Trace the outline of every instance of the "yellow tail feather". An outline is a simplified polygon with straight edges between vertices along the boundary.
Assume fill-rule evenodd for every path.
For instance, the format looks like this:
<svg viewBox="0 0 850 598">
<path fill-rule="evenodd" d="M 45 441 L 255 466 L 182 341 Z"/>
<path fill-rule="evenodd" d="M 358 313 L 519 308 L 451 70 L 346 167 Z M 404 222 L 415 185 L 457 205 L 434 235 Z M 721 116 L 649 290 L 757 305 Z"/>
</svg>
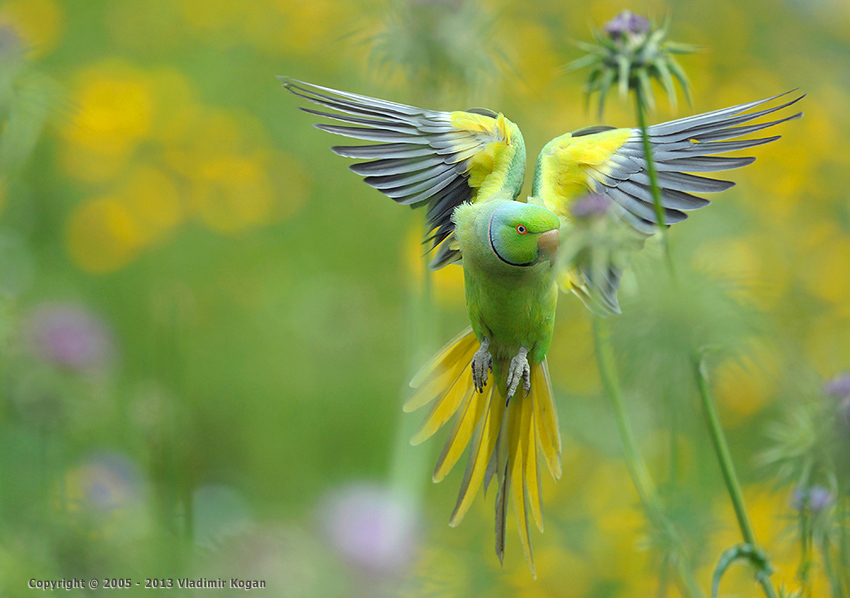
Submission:
<svg viewBox="0 0 850 598">
<path fill-rule="evenodd" d="M 538 529 L 543 532 L 542 506 L 540 495 L 540 474 L 538 458 L 538 439 L 537 430 L 534 419 L 534 402 L 539 401 L 536 388 L 532 387 L 532 391 L 527 400 L 523 400 L 522 422 L 520 428 L 521 436 L 521 443 L 525 460 L 524 465 L 524 490 L 527 494 L 529 506 Z"/>
<path fill-rule="evenodd" d="M 417 373 L 409 383 L 411 388 L 418 389 L 424 383 L 459 361 L 466 363 L 470 360 L 461 359 L 461 355 L 465 355 L 470 350 L 474 353 L 480 345 L 471 328 L 467 327 L 434 355 Z"/>
<path fill-rule="evenodd" d="M 554 479 L 559 479 L 561 475 L 561 463 L 560 459 L 561 447 L 560 435 L 555 407 L 545 359 L 544 361 L 532 367 L 531 377 L 532 381 L 532 387 L 536 392 L 535 396 L 538 400 L 534 402 L 535 416 L 539 446 L 543 454 L 550 472 Z"/>
<path fill-rule="evenodd" d="M 523 454 L 526 448 L 521 441 L 523 431 L 520 429 L 522 424 L 522 413 L 525 409 L 523 404 L 529 402 L 529 396 L 523 396 L 513 405 L 512 414 L 509 423 L 508 453 L 506 463 L 506 474 L 510 479 L 509 485 L 514 513 L 517 523 L 524 555 L 533 575 L 536 576 L 530 537 L 525 478 L 526 473 L 523 467 Z"/>
<path fill-rule="evenodd" d="M 433 435 L 438 430 L 457 412 L 464 401 L 468 400 L 474 390 L 472 379 L 471 369 L 468 365 L 463 373 L 457 378 L 449 389 L 434 406 L 420 428 L 411 440 L 411 444 L 417 445 Z"/>
<path fill-rule="evenodd" d="M 460 523 L 468 510 L 483 480 L 487 467 L 496 445 L 500 430 L 505 409 L 505 401 L 490 377 L 484 391 L 487 395 L 484 411 L 484 416 L 477 429 L 470 451 L 467 466 L 455 509 L 450 519 L 450 524 L 453 528 Z"/>
<path fill-rule="evenodd" d="M 438 482 L 445 478 L 469 446 L 466 468 L 455 508 L 450 519 L 450 526 L 457 526 L 466 514 L 483 483 L 494 475 L 498 478 L 496 504 L 496 549 L 501 561 L 504 551 L 507 504 L 513 505 L 525 557 L 533 575 L 535 568 L 530 537 L 530 522 L 532 517 L 539 531 L 544 531 L 540 491 L 540 452 L 554 479 L 561 476 L 561 441 L 556 411 L 546 361 L 531 365 L 531 390 L 529 394 L 518 393 L 508 404 L 492 374 L 480 394 L 473 385 L 470 363 L 479 344 L 471 329 L 467 329 L 444 347 L 417 375 L 410 385 L 418 390 L 405 405 L 406 410 L 416 409 L 436 400 L 430 412 L 411 442 L 417 444 L 428 438 L 455 416 L 454 421 L 434 470 L 433 481 Z"/>
<path fill-rule="evenodd" d="M 466 404 L 457 419 L 447 439 L 442 452 L 437 461 L 432 479 L 435 483 L 442 481 L 457 462 L 466 448 L 483 413 L 485 402 L 485 394 L 476 392 L 473 388 Z"/>
</svg>

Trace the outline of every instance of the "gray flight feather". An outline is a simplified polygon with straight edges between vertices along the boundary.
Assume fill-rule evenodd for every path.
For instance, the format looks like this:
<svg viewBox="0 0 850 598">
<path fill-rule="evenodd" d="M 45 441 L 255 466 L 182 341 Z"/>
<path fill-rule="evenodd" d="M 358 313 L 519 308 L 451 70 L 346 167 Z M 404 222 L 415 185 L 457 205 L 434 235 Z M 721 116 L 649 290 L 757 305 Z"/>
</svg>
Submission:
<svg viewBox="0 0 850 598">
<path fill-rule="evenodd" d="M 691 193 L 717 193 L 732 187 L 735 182 L 688 174 L 695 172 L 716 172 L 738 168 L 751 164 L 755 157 L 722 157 L 717 154 L 756 147 L 780 139 L 778 135 L 753 139 L 738 139 L 802 116 L 800 112 L 779 119 L 753 124 L 748 123 L 796 104 L 804 95 L 768 108 L 755 109 L 791 92 L 769 98 L 651 126 L 647 130 L 652 148 L 666 225 L 676 224 L 688 218 L 683 211 L 694 210 L 709 205 L 709 201 Z M 633 129 L 632 134 L 604 166 L 595 173 L 595 192 L 608 196 L 614 203 L 614 215 L 643 235 L 649 236 L 657 230 L 658 219 L 654 207 L 641 130 Z M 603 312 L 619 312 L 616 294 L 622 270 L 611 262 L 601 277 L 579 258 L 577 269 L 590 291 L 591 309 Z M 575 132 L 572 136 L 583 136 L 609 130 L 605 127 L 592 127 Z"/>
<path fill-rule="evenodd" d="M 437 253 L 430 267 L 437 268 L 462 259 L 455 243 L 447 242 L 437 247 L 453 235 L 454 226 L 450 217 L 457 206 L 474 198 L 476 190 L 468 185 L 468 161 L 494 139 L 490 134 L 457 129 L 451 123 L 450 113 L 428 110 L 312 84 L 284 77 L 279 77 L 286 89 L 299 97 L 333 111 L 329 112 L 303 107 L 302 111 L 345 124 L 315 124 L 318 129 L 335 134 L 378 144 L 359 146 L 333 146 L 332 151 L 344 157 L 368 160 L 351 166 L 351 170 L 364 177 L 365 182 L 399 203 L 415 207 L 428 205 L 426 240 Z M 498 113 L 477 107 L 469 112 L 496 118 Z"/>
</svg>

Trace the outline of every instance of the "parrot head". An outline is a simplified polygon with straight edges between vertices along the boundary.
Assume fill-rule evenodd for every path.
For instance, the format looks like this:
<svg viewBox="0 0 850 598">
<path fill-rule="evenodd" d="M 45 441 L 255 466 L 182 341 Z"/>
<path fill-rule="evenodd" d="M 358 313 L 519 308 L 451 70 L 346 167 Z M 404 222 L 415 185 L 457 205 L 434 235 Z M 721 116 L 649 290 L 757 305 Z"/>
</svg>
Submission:
<svg viewBox="0 0 850 598">
<path fill-rule="evenodd" d="M 504 203 L 494 210 L 489 220 L 488 235 L 491 250 L 501 261 L 513 266 L 531 266 L 544 259 L 553 259 L 558 248 L 560 220 L 553 212 L 541 206 L 513 201 Z"/>
</svg>

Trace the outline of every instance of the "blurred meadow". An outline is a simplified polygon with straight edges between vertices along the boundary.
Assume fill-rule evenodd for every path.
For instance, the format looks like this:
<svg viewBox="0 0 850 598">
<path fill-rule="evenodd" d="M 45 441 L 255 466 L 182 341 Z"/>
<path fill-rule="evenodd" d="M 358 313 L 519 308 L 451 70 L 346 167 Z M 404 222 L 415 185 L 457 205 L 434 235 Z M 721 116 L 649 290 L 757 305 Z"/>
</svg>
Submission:
<svg viewBox="0 0 850 598">
<path fill-rule="evenodd" d="M 600 121 L 593 101 L 588 111 L 582 91 L 585 74 L 564 69 L 582 53 L 575 45 L 625 7 L 659 22 L 670 16 L 672 39 L 704 48 L 680 60 L 694 88 L 691 107 L 680 97 L 675 113 L 661 96 L 652 123 L 801 89 L 805 118 L 780 125 L 781 141 L 751 150 L 756 164 L 726 175 L 739 184 L 669 233 L 681 277 L 678 291 L 668 288 L 658 246 L 646 248 L 622 283 L 623 314 L 610 322 L 626 407 L 639 447 L 705 596 L 721 552 L 741 542 L 685 355 L 693 339 L 723 348 L 710 358 L 711 382 L 756 535 L 772 560 L 774 584 L 812 596 L 847 596 L 850 591 L 850 380 L 850 282 L 850 5 L 842 0 L 589 1 L 427 0 L 386 1 L 196 0 L 101 1 L 5 0 L 0 10 L 0 596 L 27 596 L 29 580 L 129 578 L 143 583 L 148 578 L 264 579 L 263 594 L 296 598 L 350 596 L 585 598 L 680 595 L 680 586 L 632 487 L 596 363 L 590 314 L 574 296 L 562 296 L 549 360 L 564 442 L 563 477 L 557 484 L 543 476 L 545 533 L 533 535 L 538 580 L 528 572 L 512 522 L 504 567 L 493 554 L 492 492 L 478 499 L 458 529 L 447 526 L 463 467 L 438 486 L 429 481 L 441 441 L 408 446 L 422 415 L 401 413 L 409 379 L 432 352 L 466 326 L 461 268 L 453 266 L 426 277 L 421 240 L 423 215 L 395 205 L 346 169 L 347 161 L 328 151 L 339 140 L 310 126 L 317 119 L 300 111 L 275 74 L 440 110 L 483 106 L 502 111 L 522 128 L 531 161 L 550 138 Z M 722 580 L 720 596 L 760 596 L 748 567 L 734 566 Z M 631 105 L 609 94 L 604 123 L 636 126 Z M 228 588 L 203 595 L 242 595 Z"/>
</svg>

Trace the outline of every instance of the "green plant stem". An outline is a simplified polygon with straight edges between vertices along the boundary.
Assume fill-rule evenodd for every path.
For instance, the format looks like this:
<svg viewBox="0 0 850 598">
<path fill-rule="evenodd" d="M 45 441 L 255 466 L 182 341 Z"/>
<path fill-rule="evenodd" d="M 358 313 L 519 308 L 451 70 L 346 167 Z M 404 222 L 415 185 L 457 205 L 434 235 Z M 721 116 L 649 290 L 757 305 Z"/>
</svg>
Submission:
<svg viewBox="0 0 850 598">
<path fill-rule="evenodd" d="M 394 449 L 389 474 L 389 484 L 393 492 L 404 497 L 411 504 L 418 506 L 426 493 L 430 453 L 422 447 L 411 446 L 410 440 L 420 425 L 418 414 L 401 413 L 399 408 L 399 421 L 394 442 Z M 424 268 L 420 285 L 411 284 L 408 301 L 410 338 L 416 339 L 416 344 L 410 350 L 409 371 L 415 372 L 426 362 L 435 347 L 436 314 L 433 299 L 432 274 L 428 267 L 430 256 L 423 256 Z M 411 389 L 406 385 L 401 392 L 400 403 L 410 397 Z"/>
<path fill-rule="evenodd" d="M 823 533 L 821 540 L 821 549 L 824 568 L 831 585 L 833 598 L 844 598 L 844 593 L 841 580 L 837 576 L 834 568 L 832 562 L 829 540 L 827 535 Z"/>
<path fill-rule="evenodd" d="M 812 531 L 808 515 L 807 515 L 802 508 L 799 517 L 801 553 L 798 575 L 804 596 L 811 597 L 811 590 L 809 576 L 812 560 Z"/>
<path fill-rule="evenodd" d="M 653 206 L 660 232 L 662 247 L 671 276 L 675 275 L 674 266 L 670 249 L 664 209 L 661 202 L 661 196 L 656 169 L 652 153 L 646 121 L 647 106 L 639 85 L 633 86 L 638 124 L 642 134 L 643 147 L 646 160 L 653 201 Z"/>
<path fill-rule="evenodd" d="M 848 593 L 850 593 L 850 517 L 848 513 L 848 499 L 844 498 L 839 504 L 838 514 L 839 530 L 840 534 L 839 541 L 839 562 L 842 582 Z"/>
<path fill-rule="evenodd" d="M 807 598 L 811 596 L 811 588 L 809 574 L 812 563 L 812 556 L 813 534 L 811 517 L 807 508 L 808 505 L 803 505 L 799 510 L 799 522 L 801 551 L 800 562 L 798 569 L 798 576 L 804 594 Z M 803 474 L 798 485 L 799 488 L 808 488 L 812 465 L 811 461 L 807 460 L 806 464 L 803 469 Z"/>
<path fill-rule="evenodd" d="M 607 321 L 599 316 L 593 319 L 593 328 L 597 360 L 604 387 L 608 396 L 622 445 L 627 468 L 647 517 L 655 528 L 666 539 L 669 553 L 664 558 L 674 566 L 682 584 L 683 594 L 697 598 L 702 598 L 702 593 L 697 584 L 682 543 L 673 526 L 665 515 L 662 504 L 644 462 L 639 454 L 631 426 L 626 415 L 614 358 Z"/>
<path fill-rule="evenodd" d="M 708 380 L 706 365 L 701 357 L 696 357 L 695 362 L 695 375 L 706 416 L 709 430 L 725 483 L 730 496 L 744 541 L 755 549 L 759 549 L 749 517 L 745 507 L 741 488 L 725 435 L 723 431 Z M 756 579 L 761 585 L 767 598 L 776 598 L 777 594 L 770 579 L 770 571 L 769 564 L 765 561 L 764 565 L 760 567 L 756 573 Z"/>
</svg>

